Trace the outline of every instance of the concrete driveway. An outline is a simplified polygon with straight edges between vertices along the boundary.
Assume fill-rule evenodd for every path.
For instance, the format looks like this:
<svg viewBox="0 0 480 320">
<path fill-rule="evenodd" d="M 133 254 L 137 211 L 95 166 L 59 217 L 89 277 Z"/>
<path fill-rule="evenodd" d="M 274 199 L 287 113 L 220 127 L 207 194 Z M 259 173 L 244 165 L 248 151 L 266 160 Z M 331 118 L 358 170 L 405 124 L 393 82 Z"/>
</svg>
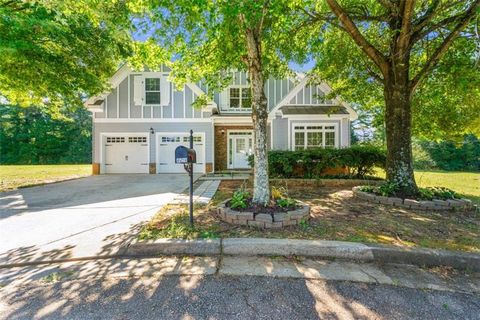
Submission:
<svg viewBox="0 0 480 320">
<path fill-rule="evenodd" d="M 95 176 L 64 182 L 0 193 L 0 265 L 45 260 L 52 260 L 121 254 L 123 247 L 133 239 L 142 223 L 146 221 L 188 186 L 188 178 L 186 174 L 165 174 L 161 175 L 115 175 Z"/>
</svg>

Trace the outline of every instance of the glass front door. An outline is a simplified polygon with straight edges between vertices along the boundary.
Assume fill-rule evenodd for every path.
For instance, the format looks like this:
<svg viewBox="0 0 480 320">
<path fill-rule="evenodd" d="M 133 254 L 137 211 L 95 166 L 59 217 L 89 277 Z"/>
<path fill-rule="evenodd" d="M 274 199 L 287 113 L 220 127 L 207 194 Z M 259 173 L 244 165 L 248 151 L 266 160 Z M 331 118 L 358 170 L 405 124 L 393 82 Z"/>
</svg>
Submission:
<svg viewBox="0 0 480 320">
<path fill-rule="evenodd" d="M 253 140 L 251 132 L 233 132 L 229 134 L 229 151 L 228 168 L 237 169 L 244 169 L 250 167 L 248 163 L 248 158 L 253 152 Z"/>
</svg>

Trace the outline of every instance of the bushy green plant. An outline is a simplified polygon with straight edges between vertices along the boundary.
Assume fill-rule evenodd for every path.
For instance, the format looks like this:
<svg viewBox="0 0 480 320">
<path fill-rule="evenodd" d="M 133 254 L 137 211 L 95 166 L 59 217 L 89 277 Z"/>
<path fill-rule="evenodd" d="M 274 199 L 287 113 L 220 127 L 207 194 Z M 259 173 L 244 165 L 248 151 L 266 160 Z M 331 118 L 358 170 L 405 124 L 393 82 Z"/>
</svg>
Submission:
<svg viewBox="0 0 480 320">
<path fill-rule="evenodd" d="M 290 198 L 286 197 L 288 198 L 284 198 L 278 199 L 276 201 L 277 205 L 283 208 L 295 207 L 294 206 L 296 205 L 296 201 L 294 199 Z"/>
<path fill-rule="evenodd" d="M 250 194 L 246 191 L 244 189 L 240 189 L 236 191 L 235 191 L 230 201 L 230 207 L 236 209 L 234 208 L 239 208 L 243 209 L 247 207 L 248 201 L 249 197 L 250 199 Z"/>
<path fill-rule="evenodd" d="M 420 198 L 428 200 L 437 199 L 445 200 L 459 198 L 461 196 L 454 191 L 450 189 L 443 187 L 429 187 L 425 188 L 419 188 L 419 190 Z"/>
<path fill-rule="evenodd" d="M 366 185 L 364 186 L 360 186 L 360 189 L 359 190 L 363 192 L 371 193 L 375 193 L 376 191 L 376 187 L 370 185 Z"/>
<path fill-rule="evenodd" d="M 393 196 L 394 196 L 397 191 L 399 188 L 398 184 L 390 182 L 385 182 L 378 186 L 377 190 L 379 194 L 386 197 Z"/>
<path fill-rule="evenodd" d="M 325 149 L 321 148 L 293 151 L 270 151 L 268 155 L 269 170 L 271 178 L 318 178 L 323 176 L 323 172 L 328 168 L 336 168 L 349 167 L 348 177 L 364 179 L 366 175 L 372 174 L 375 167 L 385 167 L 386 155 L 384 150 L 378 147 L 369 145 L 356 145 L 349 148 L 335 149 Z M 254 161 L 253 156 L 250 156 L 249 161 L 252 166 Z"/>
</svg>

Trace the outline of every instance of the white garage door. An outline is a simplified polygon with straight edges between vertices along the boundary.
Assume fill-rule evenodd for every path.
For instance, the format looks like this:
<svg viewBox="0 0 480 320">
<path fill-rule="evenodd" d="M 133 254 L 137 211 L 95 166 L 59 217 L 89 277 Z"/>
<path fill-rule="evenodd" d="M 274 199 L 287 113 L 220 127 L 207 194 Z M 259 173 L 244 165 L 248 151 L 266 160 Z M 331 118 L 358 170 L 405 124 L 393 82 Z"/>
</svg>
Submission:
<svg viewBox="0 0 480 320">
<path fill-rule="evenodd" d="M 189 147 L 189 133 L 157 133 L 157 173 L 184 173 L 185 171 L 182 164 L 175 164 L 175 148 L 182 145 L 188 147 Z M 194 172 L 201 173 L 205 173 L 205 148 L 204 133 L 194 133 L 194 143 L 193 147 L 196 152 L 196 158 L 197 162 L 194 166 Z"/>
<path fill-rule="evenodd" d="M 133 135 L 106 135 L 104 138 L 104 142 L 105 158 L 104 156 L 105 173 L 149 173 L 149 152 L 148 135 L 138 134 Z"/>
</svg>

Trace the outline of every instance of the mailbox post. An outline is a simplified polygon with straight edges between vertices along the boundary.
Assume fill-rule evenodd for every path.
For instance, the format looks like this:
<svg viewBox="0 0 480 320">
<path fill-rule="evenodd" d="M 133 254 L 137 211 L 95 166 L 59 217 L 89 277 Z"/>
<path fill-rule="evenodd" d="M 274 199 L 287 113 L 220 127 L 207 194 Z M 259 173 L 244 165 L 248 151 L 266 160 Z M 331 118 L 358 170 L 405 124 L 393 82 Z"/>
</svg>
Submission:
<svg viewBox="0 0 480 320">
<path fill-rule="evenodd" d="M 188 172 L 190 181 L 189 186 L 189 208 L 190 224 L 192 227 L 194 222 L 193 219 L 193 164 L 196 163 L 196 153 L 193 147 L 193 130 L 190 130 L 189 145 L 189 149 L 184 146 L 178 146 L 175 151 L 175 163 L 179 164 L 183 164 L 186 171 Z"/>
</svg>

